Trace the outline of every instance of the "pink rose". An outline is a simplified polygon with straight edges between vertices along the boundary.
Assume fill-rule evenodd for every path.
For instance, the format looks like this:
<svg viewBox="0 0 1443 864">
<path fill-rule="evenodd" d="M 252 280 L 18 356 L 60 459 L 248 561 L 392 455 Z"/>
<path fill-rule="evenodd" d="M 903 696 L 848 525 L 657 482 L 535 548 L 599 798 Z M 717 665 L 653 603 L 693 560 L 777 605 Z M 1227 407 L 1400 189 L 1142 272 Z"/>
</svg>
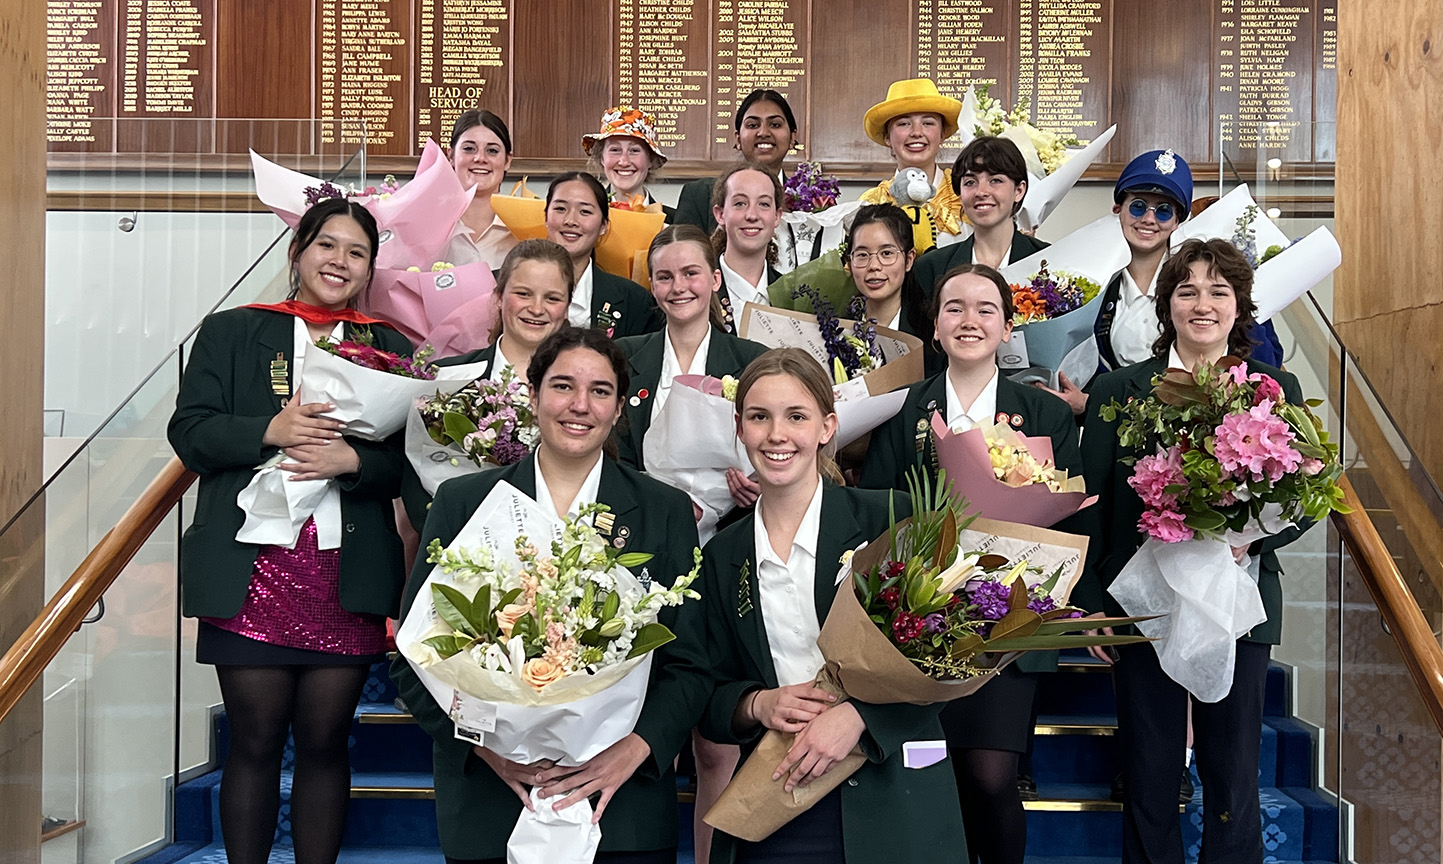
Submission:
<svg viewBox="0 0 1443 864">
<path fill-rule="evenodd" d="M 495 613 L 496 620 L 499 628 L 504 637 L 509 639 L 516 622 L 522 616 L 531 613 L 530 605 L 519 605 L 513 603 L 506 606 Z"/>
<path fill-rule="evenodd" d="M 1172 510 L 1151 510 L 1143 513 L 1139 521 L 1139 529 L 1153 538 L 1165 543 L 1183 542 L 1194 538 L 1194 531 L 1186 525 L 1182 514 Z"/>
<path fill-rule="evenodd" d="M 1324 469 L 1324 464 L 1320 459 L 1308 458 L 1302 461 L 1300 468 L 1303 474 L 1310 476 L 1314 476 L 1320 473 Z"/>
<path fill-rule="evenodd" d="M 523 681 L 538 691 L 548 685 L 564 678 L 566 673 L 562 666 L 543 658 L 534 658 L 527 661 L 523 666 L 521 672 L 521 677 Z"/>
<path fill-rule="evenodd" d="M 1269 376 L 1259 373 L 1255 373 L 1249 378 L 1257 383 L 1254 395 L 1254 404 L 1258 405 L 1265 401 L 1276 404 L 1282 397 L 1281 385 L 1274 379 Z"/>
</svg>

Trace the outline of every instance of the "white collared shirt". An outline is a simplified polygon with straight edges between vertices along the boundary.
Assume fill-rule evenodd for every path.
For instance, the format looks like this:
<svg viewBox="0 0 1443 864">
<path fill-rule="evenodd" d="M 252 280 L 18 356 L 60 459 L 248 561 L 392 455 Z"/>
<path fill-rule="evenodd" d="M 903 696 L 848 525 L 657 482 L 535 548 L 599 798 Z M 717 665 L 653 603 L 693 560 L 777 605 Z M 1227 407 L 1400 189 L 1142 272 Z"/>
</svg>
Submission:
<svg viewBox="0 0 1443 864">
<path fill-rule="evenodd" d="M 718 260 L 723 274 L 723 288 L 727 293 L 731 308 L 733 319 L 739 322 L 746 302 L 751 302 L 765 305 L 769 305 L 769 299 L 766 280 L 767 272 L 764 266 L 760 282 L 753 284 L 729 267 L 723 254 Z"/>
<path fill-rule="evenodd" d="M 799 526 L 786 562 L 774 551 L 758 506 L 754 522 L 754 538 L 757 560 L 757 577 L 762 615 L 769 648 L 780 686 L 812 682 L 825 662 L 816 642 L 821 632 L 815 602 L 815 574 L 823 485 L 819 475 L 815 493 Z"/>
<path fill-rule="evenodd" d="M 534 460 L 534 472 L 537 502 L 546 512 L 555 513 L 558 517 L 575 516 L 581 507 L 596 502 L 598 494 L 604 458 L 602 453 L 598 451 L 595 463 L 576 495 L 567 511 L 563 513 L 558 510 L 552 498 L 541 469 L 539 458 Z"/>
<path fill-rule="evenodd" d="M 1012 246 L 1010 242 L 1001 259 L 1000 266 L 1005 266 L 1011 262 L 1011 252 Z M 971 264 L 986 264 L 987 262 L 980 261 L 977 256 L 977 248 L 974 240 Z"/>
<path fill-rule="evenodd" d="M 1175 342 L 1169 347 L 1168 368 L 1174 368 L 1192 371 L 1191 367 L 1185 364 L 1181 359 L 1177 351 Z"/>
<path fill-rule="evenodd" d="M 459 220 L 448 244 L 445 260 L 458 267 L 471 263 L 484 262 L 493 269 L 499 269 L 506 256 L 519 242 L 499 216 L 493 216 L 493 220 L 473 241 L 470 227 Z"/>
<path fill-rule="evenodd" d="M 1109 336 L 1117 369 L 1151 358 L 1153 344 L 1160 334 L 1155 302 L 1157 276 L 1161 267 L 1154 274 L 1148 290 L 1144 295 L 1127 270 L 1121 271 L 1121 285 Z"/>
<path fill-rule="evenodd" d="M 990 379 L 970 406 L 963 406 L 950 377 L 944 375 L 946 394 L 946 424 L 953 433 L 961 433 L 969 430 L 980 424 L 990 423 L 993 419 L 997 409 L 997 394 L 999 379 L 998 370 L 994 368 Z"/>
<path fill-rule="evenodd" d="M 342 526 L 341 502 L 338 485 L 334 479 L 322 481 L 328 485 L 312 516 L 316 524 L 318 548 L 324 550 L 339 548 L 341 544 Z M 294 326 L 291 377 L 293 394 L 300 381 L 305 357 L 308 351 L 319 351 L 314 345 L 306 320 L 296 317 Z M 329 335 L 331 342 L 341 342 L 344 338 L 344 322 L 337 322 Z M 303 393 L 300 398 L 315 400 Z M 294 544 L 287 548 L 294 548 Z"/>
<path fill-rule="evenodd" d="M 709 326 L 707 331 L 697 348 L 689 367 L 683 368 L 671 340 L 670 327 L 663 338 L 664 348 L 662 366 L 656 392 L 653 398 L 651 417 L 654 423 L 668 397 L 674 379 L 677 375 L 692 374 L 705 374 L 710 340 L 712 332 Z"/>
<path fill-rule="evenodd" d="M 494 358 L 487 375 L 488 380 L 494 381 L 500 381 L 506 370 L 515 368 L 512 363 L 502 350 L 503 337 L 498 336 L 495 346 Z M 519 374 L 524 381 L 524 370 L 516 370 L 514 374 Z"/>
<path fill-rule="evenodd" d="M 568 308 L 568 319 L 570 324 L 575 327 L 586 328 L 591 326 L 591 310 L 594 280 L 594 262 L 588 262 L 587 266 L 577 279 Z"/>
</svg>

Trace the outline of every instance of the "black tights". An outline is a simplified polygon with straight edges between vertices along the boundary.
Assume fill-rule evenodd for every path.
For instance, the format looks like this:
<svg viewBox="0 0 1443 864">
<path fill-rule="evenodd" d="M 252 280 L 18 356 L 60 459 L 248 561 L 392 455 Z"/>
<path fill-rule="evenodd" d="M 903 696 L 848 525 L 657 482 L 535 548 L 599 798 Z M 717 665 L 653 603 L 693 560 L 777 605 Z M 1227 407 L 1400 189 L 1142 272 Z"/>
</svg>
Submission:
<svg viewBox="0 0 1443 864">
<path fill-rule="evenodd" d="M 968 848 L 971 860 L 983 864 L 1023 864 L 1026 843 L 1026 819 L 1017 785 L 1018 753 L 999 750 L 968 749 L 950 751 L 957 781 Z"/>
<path fill-rule="evenodd" d="M 296 760 L 291 799 L 291 820 L 296 864 L 334 864 L 340 848 L 350 791 L 349 730 L 369 669 L 364 665 L 338 666 L 216 666 L 231 733 L 231 746 L 222 777 L 219 805 L 222 832 L 229 864 L 266 864 L 276 831 L 279 808 L 282 755 L 288 732 L 294 736 Z"/>
</svg>

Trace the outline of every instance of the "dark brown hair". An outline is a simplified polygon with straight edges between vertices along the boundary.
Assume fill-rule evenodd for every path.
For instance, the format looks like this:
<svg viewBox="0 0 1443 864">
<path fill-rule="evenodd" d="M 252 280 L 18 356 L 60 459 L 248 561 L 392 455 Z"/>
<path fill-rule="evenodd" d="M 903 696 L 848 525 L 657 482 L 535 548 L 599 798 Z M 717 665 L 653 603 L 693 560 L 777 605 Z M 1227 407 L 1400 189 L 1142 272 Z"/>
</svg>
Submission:
<svg viewBox="0 0 1443 864">
<path fill-rule="evenodd" d="M 1157 277 L 1155 307 L 1161 333 L 1151 348 L 1154 358 L 1165 361 L 1177 338 L 1176 328 L 1171 318 L 1171 300 L 1179 285 L 1189 276 L 1191 265 L 1198 262 L 1207 262 L 1209 274 L 1221 276 L 1233 290 L 1236 304 L 1236 317 L 1227 339 L 1228 354 L 1246 359 L 1256 343 L 1250 336 L 1250 330 L 1255 322 L 1257 307 L 1252 297 L 1253 271 L 1246 259 L 1229 241 L 1219 238 L 1204 240 L 1194 238 L 1186 241 L 1164 262 Z"/>
<path fill-rule="evenodd" d="M 483 109 L 473 109 L 462 113 L 454 123 L 449 146 L 454 149 L 463 134 L 474 127 L 483 126 L 495 134 L 502 144 L 504 151 L 508 156 L 512 154 L 512 143 L 508 128 L 502 119 L 491 111 Z"/>
<path fill-rule="evenodd" d="M 960 196 L 961 184 L 967 174 L 985 173 L 1005 176 L 1015 184 L 1024 187 L 1024 197 L 1013 206 L 1013 216 L 1019 211 L 1025 198 L 1028 177 L 1025 160 L 1016 144 L 1008 139 L 995 136 L 976 137 L 961 152 L 953 164 L 951 181 L 954 192 Z"/>
<path fill-rule="evenodd" d="M 579 181 L 586 185 L 595 198 L 597 206 L 600 210 L 603 225 L 609 224 L 609 201 L 606 189 L 598 179 L 590 173 L 582 171 L 570 171 L 559 175 L 549 184 L 545 200 L 546 207 L 548 211 L 556 191 L 562 184 L 573 181 Z"/>
<path fill-rule="evenodd" d="M 720 267 L 717 253 L 710 240 L 702 229 L 690 224 L 678 224 L 665 226 L 653 239 L 647 253 L 648 271 L 654 271 L 654 258 L 659 251 L 668 246 L 680 243 L 691 243 L 698 246 L 711 273 L 717 273 Z M 713 290 L 708 302 L 709 318 L 714 326 L 725 329 L 725 314 L 721 302 L 719 291 Z"/>
<path fill-rule="evenodd" d="M 370 245 L 367 284 L 348 301 L 348 307 L 354 307 L 358 296 L 368 294 L 380 243 L 378 227 L 373 215 L 362 205 L 346 198 L 328 198 L 320 201 L 306 210 L 297 224 L 288 252 L 290 270 L 288 299 L 295 299 L 298 295 L 300 287 L 297 265 L 302 255 L 315 241 L 326 223 L 335 216 L 348 216 L 359 224 Z"/>
<path fill-rule="evenodd" d="M 936 282 L 937 287 L 930 300 L 928 315 L 934 325 L 940 313 L 943 290 L 947 282 L 958 276 L 976 274 L 992 282 L 998 289 L 1005 324 L 1012 322 L 1015 312 L 1015 307 L 1010 286 L 997 270 L 985 264 L 966 264 L 951 268 Z"/>
<path fill-rule="evenodd" d="M 752 361 L 740 375 L 735 400 L 737 416 L 741 418 L 747 395 L 754 384 L 762 378 L 774 375 L 789 376 L 798 381 L 813 399 L 823 414 L 835 414 L 835 398 L 832 381 L 816 358 L 802 348 L 783 347 L 770 349 Z M 818 468 L 823 477 L 842 486 L 845 482 L 835 460 L 837 439 L 835 433 L 831 440 L 818 450 Z"/>
<path fill-rule="evenodd" d="M 782 184 L 778 176 L 759 163 L 748 161 L 744 161 L 731 166 L 719 176 L 713 184 L 711 202 L 713 210 L 724 206 L 727 193 L 727 185 L 731 177 L 744 171 L 755 171 L 769 178 L 772 182 L 776 208 L 780 211 L 783 205 L 784 195 Z M 725 253 L 727 242 L 725 229 L 719 225 L 710 238 L 714 248 L 719 255 Z M 774 239 L 769 245 L 768 256 L 769 263 L 775 263 L 777 251 Z"/>
<path fill-rule="evenodd" d="M 855 234 L 858 229 L 869 224 L 879 224 L 885 227 L 896 241 L 904 256 L 915 249 L 915 238 L 910 217 L 898 206 L 889 202 L 859 207 L 847 231 L 844 248 L 844 267 L 851 272 L 850 254 L 855 247 Z M 928 302 L 916 278 L 909 267 L 905 271 L 900 291 L 903 316 L 919 332 L 925 332 Z"/>
<path fill-rule="evenodd" d="M 734 131 L 739 132 L 748 109 L 758 102 L 769 102 L 778 106 L 792 133 L 796 133 L 798 127 L 793 111 L 785 97 L 775 89 L 754 89 L 740 103 L 734 115 Z"/>
</svg>

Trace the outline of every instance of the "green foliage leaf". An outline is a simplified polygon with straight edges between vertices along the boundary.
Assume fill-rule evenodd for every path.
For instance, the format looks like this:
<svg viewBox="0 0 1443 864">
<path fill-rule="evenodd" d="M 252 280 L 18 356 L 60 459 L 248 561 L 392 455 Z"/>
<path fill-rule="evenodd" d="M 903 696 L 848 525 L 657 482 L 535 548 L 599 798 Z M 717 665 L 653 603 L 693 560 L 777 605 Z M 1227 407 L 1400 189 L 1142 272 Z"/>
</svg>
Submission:
<svg viewBox="0 0 1443 864">
<path fill-rule="evenodd" d="M 1133 644 L 1148 641 L 1147 637 L 1138 635 L 1094 636 L 1072 635 L 1062 635 L 1040 636 L 1034 635 L 1026 637 L 988 640 L 984 650 L 989 653 L 1003 653 L 1015 651 L 1035 651 L 1058 650 L 1094 646 Z"/>
<path fill-rule="evenodd" d="M 443 658 L 448 658 L 459 653 L 469 646 L 471 640 L 459 637 L 453 634 L 443 634 L 424 639 L 423 644 L 430 646 Z"/>
<path fill-rule="evenodd" d="M 949 650 L 948 656 L 955 661 L 961 661 L 972 657 L 984 650 L 986 643 L 981 636 L 974 633 L 969 633 L 958 638 Z"/>
<path fill-rule="evenodd" d="M 479 634 L 471 624 L 471 601 L 457 589 L 451 586 L 432 582 L 433 603 L 439 616 L 454 630 L 466 633 L 475 639 Z"/>
<path fill-rule="evenodd" d="M 1226 519 L 1221 512 L 1209 509 L 1198 512 L 1189 512 L 1184 519 L 1186 525 L 1196 531 L 1204 533 L 1211 533 L 1221 531 L 1227 524 Z"/>
<path fill-rule="evenodd" d="M 617 564 L 624 567 L 630 568 L 642 565 L 648 562 L 654 557 L 652 553 L 639 552 L 623 553 L 615 559 Z"/>
<path fill-rule="evenodd" d="M 598 617 L 603 621 L 609 620 L 618 614 L 620 606 L 620 595 L 614 592 L 607 595 L 603 603 L 601 612 Z"/>
<path fill-rule="evenodd" d="M 1024 608 L 1019 609 L 1015 608 L 993 626 L 990 639 L 1020 638 L 1034 634 L 1043 624 L 1041 617 L 1030 609 Z"/>
<path fill-rule="evenodd" d="M 474 633 L 478 635 L 491 635 L 496 628 L 492 613 L 494 608 L 491 604 L 491 585 L 482 585 L 478 590 L 466 613 Z"/>
<path fill-rule="evenodd" d="M 941 524 L 941 533 L 938 539 L 933 564 L 938 570 L 945 568 L 957 545 L 958 539 L 958 529 L 955 515 L 949 508 Z"/>
<path fill-rule="evenodd" d="M 632 647 L 626 658 L 629 659 L 641 656 L 675 639 L 675 635 L 666 626 L 653 621 L 639 629 L 634 637 Z"/>
<path fill-rule="evenodd" d="M 443 415 L 443 426 L 446 437 L 456 444 L 460 445 L 465 437 L 478 431 L 478 427 L 470 418 L 458 412 L 448 412 Z"/>
</svg>

